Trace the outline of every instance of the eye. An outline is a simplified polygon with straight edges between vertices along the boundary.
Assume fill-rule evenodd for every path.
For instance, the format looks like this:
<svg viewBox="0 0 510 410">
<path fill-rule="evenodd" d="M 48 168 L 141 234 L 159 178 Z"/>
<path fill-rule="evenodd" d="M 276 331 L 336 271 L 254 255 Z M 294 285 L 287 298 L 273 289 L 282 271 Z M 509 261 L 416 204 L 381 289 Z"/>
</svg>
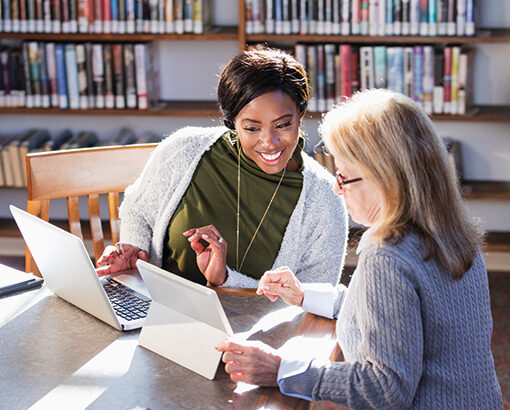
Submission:
<svg viewBox="0 0 510 410">
<path fill-rule="evenodd" d="M 277 125 L 276 127 L 277 129 L 281 129 L 286 128 L 292 125 L 292 122 L 290 121 L 283 123 Z"/>
<path fill-rule="evenodd" d="M 249 132 L 255 132 L 259 130 L 259 128 L 252 126 L 246 126 L 248 127 L 243 127 L 243 129 Z"/>
</svg>

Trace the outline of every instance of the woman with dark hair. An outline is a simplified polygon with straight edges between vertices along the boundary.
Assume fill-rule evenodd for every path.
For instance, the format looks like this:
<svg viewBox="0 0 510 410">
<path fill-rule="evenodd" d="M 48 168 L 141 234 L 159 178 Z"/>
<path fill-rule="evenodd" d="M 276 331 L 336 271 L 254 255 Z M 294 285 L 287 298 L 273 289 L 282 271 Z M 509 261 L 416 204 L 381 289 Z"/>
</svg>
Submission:
<svg viewBox="0 0 510 410">
<path fill-rule="evenodd" d="M 134 267 L 137 259 L 141 258 L 198 283 L 237 287 L 257 287 L 258 281 L 265 271 L 280 265 L 290 266 L 303 282 L 322 281 L 337 284 L 344 260 L 347 232 L 347 220 L 343 201 L 331 193 L 332 176 L 302 150 L 305 142 L 299 126 L 310 98 L 305 70 L 292 56 L 275 49 L 255 49 L 241 54 L 231 59 L 221 74 L 218 87 L 218 99 L 226 127 L 202 128 L 190 127 L 184 128 L 167 137 L 155 150 L 138 180 L 127 189 L 120 210 L 121 223 L 120 244 L 107 249 L 99 262 L 98 274 L 106 274 Z"/>
<path fill-rule="evenodd" d="M 222 342 L 216 349 L 224 351 L 223 360 L 233 380 L 262 385 L 278 385 L 283 393 L 309 400 L 328 400 L 357 409 L 502 409 L 502 399 L 491 351 L 492 322 L 487 274 L 480 247 L 481 233 L 466 212 L 446 150 L 426 113 L 409 97 L 387 90 L 365 90 L 327 113 L 321 126 L 321 134 L 327 148 L 333 154 L 338 172 L 333 188 L 335 194 L 344 197 L 347 210 L 354 221 L 368 227 L 358 246 L 359 261 L 349 286 L 324 284 L 302 284 L 288 267 L 266 272 L 259 282 L 258 292 L 273 300 L 279 297 L 310 312 L 337 319 L 336 336 L 346 360 L 339 362 L 323 362 L 317 359 L 304 360 L 302 354 L 296 357 L 281 357 L 267 345 L 230 341 Z"/>
</svg>

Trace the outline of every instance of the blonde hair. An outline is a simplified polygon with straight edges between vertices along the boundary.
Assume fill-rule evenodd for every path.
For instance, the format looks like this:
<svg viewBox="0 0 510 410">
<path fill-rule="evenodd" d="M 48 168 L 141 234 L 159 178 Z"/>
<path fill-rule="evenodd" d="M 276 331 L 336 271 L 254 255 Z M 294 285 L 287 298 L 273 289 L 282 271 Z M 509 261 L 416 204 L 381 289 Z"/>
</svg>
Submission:
<svg viewBox="0 0 510 410">
<path fill-rule="evenodd" d="M 320 127 L 320 133 L 329 151 L 359 169 L 362 177 L 374 185 L 383 198 L 380 215 L 374 225 L 374 237 L 380 242 L 399 242 L 405 233 L 412 231 L 418 235 L 424 249 L 424 260 L 434 259 L 442 266 L 451 272 L 454 278 L 460 279 L 472 265 L 475 255 L 481 245 L 483 234 L 468 215 L 459 191 L 457 180 L 447 156 L 447 152 L 430 119 L 416 103 L 404 95 L 387 90 L 373 89 L 357 93 L 348 100 L 333 108 L 324 118 Z"/>
</svg>

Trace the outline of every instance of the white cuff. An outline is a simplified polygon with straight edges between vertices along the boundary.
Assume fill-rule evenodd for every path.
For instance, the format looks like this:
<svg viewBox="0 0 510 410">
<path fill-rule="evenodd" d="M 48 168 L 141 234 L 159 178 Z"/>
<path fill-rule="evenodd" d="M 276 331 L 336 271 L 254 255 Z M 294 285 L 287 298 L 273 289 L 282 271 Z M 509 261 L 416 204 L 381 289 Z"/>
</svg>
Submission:
<svg viewBox="0 0 510 410">
<path fill-rule="evenodd" d="M 328 318 L 333 318 L 334 312 L 333 313 L 334 303 L 334 295 L 335 289 L 330 283 L 303 283 L 302 285 L 304 292 L 302 308 L 308 312 Z"/>
</svg>

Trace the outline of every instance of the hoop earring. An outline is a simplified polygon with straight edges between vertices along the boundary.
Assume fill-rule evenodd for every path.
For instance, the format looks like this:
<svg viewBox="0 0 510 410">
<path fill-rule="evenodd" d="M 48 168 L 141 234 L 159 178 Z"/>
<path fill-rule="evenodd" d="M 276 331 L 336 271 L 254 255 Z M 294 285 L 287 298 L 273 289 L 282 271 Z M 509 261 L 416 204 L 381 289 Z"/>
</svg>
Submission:
<svg viewBox="0 0 510 410">
<path fill-rule="evenodd" d="M 238 134 L 236 130 L 230 130 L 229 135 L 230 141 L 232 145 L 235 145 L 237 143 L 238 139 Z"/>
</svg>

